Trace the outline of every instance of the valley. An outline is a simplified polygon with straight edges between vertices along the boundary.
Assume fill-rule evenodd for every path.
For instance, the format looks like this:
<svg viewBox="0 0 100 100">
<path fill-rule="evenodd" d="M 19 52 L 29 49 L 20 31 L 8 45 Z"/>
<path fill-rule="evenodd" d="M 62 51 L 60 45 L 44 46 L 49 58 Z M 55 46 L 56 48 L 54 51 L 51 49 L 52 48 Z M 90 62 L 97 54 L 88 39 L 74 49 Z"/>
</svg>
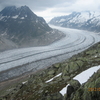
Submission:
<svg viewBox="0 0 100 100">
<path fill-rule="evenodd" d="M 55 26 L 50 26 L 53 28 L 59 29 L 61 31 L 66 34 L 66 36 L 60 40 L 53 43 L 47 46 L 36 47 L 24 48 L 11 50 L 5 51 L 0 53 L 0 82 L 16 77 L 23 75 L 29 74 L 27 73 L 29 72 L 35 72 L 42 69 L 47 67 L 55 63 L 57 63 L 65 60 L 71 57 L 76 54 L 85 50 L 94 44 L 100 41 L 100 35 L 96 34 L 86 31 L 73 29 L 63 28 Z"/>
<path fill-rule="evenodd" d="M 68 1 L 59 0 L 57 6 L 55 0 L 53 2 L 55 6 L 54 7 L 46 6 L 47 2 L 52 3 L 50 0 L 44 2 L 42 7 L 40 4 L 41 0 L 40 1 L 31 1 L 33 4 L 29 7 L 29 1 L 22 2 L 24 3 L 27 2 L 27 4 L 23 6 L 16 1 L 15 5 L 9 4 L 0 6 L 0 60 L 0 100 L 94 100 L 94 99 L 98 100 L 100 99 L 98 90 L 100 86 L 100 46 L 100 13 L 96 10 L 80 10 L 74 11 L 72 10 L 68 12 L 67 9 L 70 2 Z M 79 77 L 76 77 L 82 72 L 86 71 L 89 70 L 86 75 L 84 74 Z M 61 2 L 64 4 L 62 7 L 60 6 Z M 94 92 L 91 90 L 94 89 L 94 91 L 96 87 L 96 91 Z M 58 13 L 56 12 L 56 6 Z M 84 80 L 84 83 L 80 82 Z M 2 0 L 1 5 L 4 1 Z M 66 3 L 68 5 L 65 7 Z M 50 20 L 48 24 L 48 20 Z M 91 76 L 89 75 L 91 72 Z M 35 11 L 37 14 L 36 16 Z M 81 81 L 78 80 L 81 79 Z M 20 1 L 21 2 L 24 0 Z"/>
</svg>

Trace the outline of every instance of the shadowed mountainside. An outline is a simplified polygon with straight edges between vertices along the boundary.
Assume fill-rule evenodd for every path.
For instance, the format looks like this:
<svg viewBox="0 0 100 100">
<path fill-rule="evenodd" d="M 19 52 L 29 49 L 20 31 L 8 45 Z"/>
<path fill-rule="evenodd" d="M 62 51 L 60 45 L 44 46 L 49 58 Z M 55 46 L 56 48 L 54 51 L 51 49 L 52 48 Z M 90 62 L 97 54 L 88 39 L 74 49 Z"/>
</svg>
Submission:
<svg viewBox="0 0 100 100">
<path fill-rule="evenodd" d="M 49 27 L 45 20 L 41 17 L 39 17 L 31 11 L 29 7 L 25 6 L 18 7 L 18 8 L 15 6 L 7 6 L 9 7 L 5 7 L 0 13 L 0 39 L 2 39 L 2 41 L 0 43 L 0 51 L 2 51 L 8 49 L 19 47 L 23 47 L 38 46 L 46 45 L 50 44 L 55 41 L 58 40 L 64 36 L 64 34 L 61 34 L 63 33 L 56 31 L 58 30 L 53 30 L 53 29 Z M 5 41 L 6 40 L 10 41 L 9 43 Z M 4 42 L 2 38 L 6 39 L 4 40 Z"/>
</svg>

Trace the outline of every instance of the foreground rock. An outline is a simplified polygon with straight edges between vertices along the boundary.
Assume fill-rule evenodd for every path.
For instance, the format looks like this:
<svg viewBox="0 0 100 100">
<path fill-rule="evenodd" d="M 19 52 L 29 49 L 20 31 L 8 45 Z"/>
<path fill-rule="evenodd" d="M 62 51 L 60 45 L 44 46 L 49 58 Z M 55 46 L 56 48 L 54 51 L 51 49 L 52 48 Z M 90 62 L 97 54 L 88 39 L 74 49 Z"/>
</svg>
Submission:
<svg viewBox="0 0 100 100">
<path fill-rule="evenodd" d="M 99 91 L 91 91 L 91 88 L 95 88 L 94 87 L 98 88 L 100 87 L 99 84 L 100 71 L 97 72 L 88 82 L 81 86 L 79 82 L 71 79 L 81 72 L 91 67 L 95 66 L 100 65 L 100 42 L 83 52 L 76 55 L 72 57 L 68 60 L 57 64 L 55 64 L 46 69 L 35 74 L 30 76 L 30 77 L 23 82 L 16 85 L 8 86 L 7 88 L 0 90 L 1 100 L 42 100 L 64 100 L 62 99 L 69 100 L 67 99 L 72 100 L 98 100 L 100 93 Z M 58 92 L 68 84 L 70 84 L 72 91 L 68 93 L 70 94 L 65 94 L 65 97 L 64 97 Z M 96 99 L 93 98 L 98 98 Z"/>
</svg>

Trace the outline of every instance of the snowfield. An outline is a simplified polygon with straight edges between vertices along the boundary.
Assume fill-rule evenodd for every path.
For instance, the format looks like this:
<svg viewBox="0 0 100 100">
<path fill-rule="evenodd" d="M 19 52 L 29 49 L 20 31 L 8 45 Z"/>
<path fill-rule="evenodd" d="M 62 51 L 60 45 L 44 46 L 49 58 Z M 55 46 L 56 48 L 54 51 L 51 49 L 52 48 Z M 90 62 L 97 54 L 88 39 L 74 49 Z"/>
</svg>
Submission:
<svg viewBox="0 0 100 100">
<path fill-rule="evenodd" d="M 0 53 L 0 81 L 3 81 L 10 78 L 24 74 L 26 74 L 28 72 L 32 71 L 32 72 L 36 71 L 40 69 L 46 68 L 46 67 L 58 62 L 60 62 L 66 59 L 71 57 L 71 56 L 76 54 L 88 48 L 94 44 L 100 41 L 100 35 L 98 35 L 98 34 L 86 31 L 73 29 L 57 27 L 55 26 L 53 26 L 49 25 L 53 28 L 54 28 L 58 29 L 66 34 L 66 37 L 65 37 L 58 41 L 53 43 L 52 44 L 47 46 L 37 47 L 24 48 L 11 50 L 3 52 Z"/>
<path fill-rule="evenodd" d="M 97 72 L 98 69 L 100 69 L 100 64 L 99 66 L 95 66 L 84 71 L 79 74 L 72 79 L 78 80 L 81 84 L 82 84 L 88 81 L 89 78 L 96 72 Z M 64 97 L 64 94 L 66 94 L 67 88 L 70 84 L 67 84 L 69 85 L 65 85 L 67 86 L 63 88 L 60 92 Z"/>
</svg>

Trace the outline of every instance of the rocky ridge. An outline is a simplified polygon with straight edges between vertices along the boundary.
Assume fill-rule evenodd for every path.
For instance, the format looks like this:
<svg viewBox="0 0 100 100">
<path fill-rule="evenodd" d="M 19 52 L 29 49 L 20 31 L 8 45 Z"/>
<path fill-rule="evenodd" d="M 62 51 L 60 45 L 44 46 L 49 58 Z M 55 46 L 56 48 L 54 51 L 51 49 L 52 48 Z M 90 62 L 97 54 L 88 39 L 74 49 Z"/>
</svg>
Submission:
<svg viewBox="0 0 100 100">
<path fill-rule="evenodd" d="M 82 100 L 94 100 L 95 97 L 95 100 L 99 100 L 100 91 L 89 91 L 89 88 L 98 88 L 100 83 L 99 79 L 100 77 L 100 70 L 91 77 L 85 84 L 81 85 L 80 84 L 77 80 L 73 80 L 73 76 L 74 77 L 78 74 L 87 69 L 94 66 L 100 65 L 100 42 L 96 44 L 83 52 L 78 54 L 63 62 L 55 64 L 51 66 L 44 70 L 30 76 L 28 79 L 24 80 L 25 81 L 14 86 L 10 86 L 4 90 L 2 89 L 0 93 L 1 97 L 0 100 L 37 100 Z M 68 88 L 73 88 L 72 91 L 66 93 L 65 96 L 61 96 L 63 95 L 58 92 L 68 84 L 69 84 L 72 86 Z M 52 78 L 55 77 L 53 80 L 49 81 L 48 80 Z M 59 75 L 56 77 L 54 76 Z"/>
</svg>

